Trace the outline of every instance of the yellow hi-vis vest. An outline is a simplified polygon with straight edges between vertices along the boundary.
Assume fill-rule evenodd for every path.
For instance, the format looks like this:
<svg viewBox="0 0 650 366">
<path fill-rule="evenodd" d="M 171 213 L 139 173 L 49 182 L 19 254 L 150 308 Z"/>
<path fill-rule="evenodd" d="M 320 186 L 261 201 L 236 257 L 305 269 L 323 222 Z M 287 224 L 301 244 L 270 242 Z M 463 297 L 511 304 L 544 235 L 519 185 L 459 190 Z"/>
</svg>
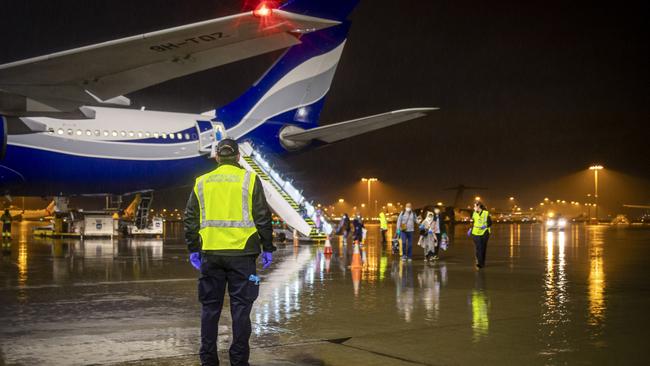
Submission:
<svg viewBox="0 0 650 366">
<path fill-rule="evenodd" d="M 202 250 L 244 250 L 248 238 L 257 233 L 252 214 L 252 197 L 256 174 L 232 165 L 221 165 L 215 170 L 197 178 L 195 182 L 194 191 L 200 205 L 200 228 L 199 232 L 202 242 Z"/>
<path fill-rule="evenodd" d="M 385 230 L 389 229 L 388 228 L 387 220 L 385 215 L 382 211 L 379 216 L 380 222 L 380 229 Z"/>
<path fill-rule="evenodd" d="M 487 228 L 489 214 L 487 210 L 482 210 L 480 214 L 473 212 L 472 218 L 473 222 L 472 235 L 481 236 L 487 231 L 489 233 L 491 228 Z M 485 225 L 486 229 L 480 229 Z"/>
</svg>

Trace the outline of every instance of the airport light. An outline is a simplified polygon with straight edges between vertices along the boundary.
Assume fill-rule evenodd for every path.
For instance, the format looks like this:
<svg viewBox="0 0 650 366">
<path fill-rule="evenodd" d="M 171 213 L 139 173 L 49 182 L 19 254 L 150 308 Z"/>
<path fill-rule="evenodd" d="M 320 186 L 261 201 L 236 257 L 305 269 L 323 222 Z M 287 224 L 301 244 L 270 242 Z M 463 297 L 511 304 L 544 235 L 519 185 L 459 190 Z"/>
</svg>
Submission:
<svg viewBox="0 0 650 366">
<path fill-rule="evenodd" d="M 370 206 L 371 202 L 371 183 L 376 182 L 379 180 L 376 178 L 362 178 L 361 181 L 363 182 L 367 182 L 367 197 L 368 195 L 367 205 Z"/>
<path fill-rule="evenodd" d="M 438 207 L 439 206 L 443 206 L 443 202 L 437 202 Z"/>
<path fill-rule="evenodd" d="M 594 171 L 594 189 L 595 209 L 595 213 L 596 223 L 598 223 L 598 171 L 602 170 L 605 168 L 601 165 L 597 164 L 590 167 L 588 168 L 593 171 Z"/>
<path fill-rule="evenodd" d="M 339 199 L 338 200 L 339 203 L 343 203 L 346 201 L 342 198 L 341 198 Z"/>
<path fill-rule="evenodd" d="M 475 199 L 475 201 L 480 201 L 481 199 L 481 197 L 480 196 L 476 196 Z"/>
</svg>

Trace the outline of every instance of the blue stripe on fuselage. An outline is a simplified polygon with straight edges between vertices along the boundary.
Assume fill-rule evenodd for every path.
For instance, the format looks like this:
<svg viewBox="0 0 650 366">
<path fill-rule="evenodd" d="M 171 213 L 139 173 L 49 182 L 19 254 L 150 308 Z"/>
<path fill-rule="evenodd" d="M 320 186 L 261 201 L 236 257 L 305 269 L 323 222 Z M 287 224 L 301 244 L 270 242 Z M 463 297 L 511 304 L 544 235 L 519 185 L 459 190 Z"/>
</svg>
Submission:
<svg viewBox="0 0 650 366">
<path fill-rule="evenodd" d="M 215 168 L 215 162 L 204 156 L 175 160 L 148 161 L 96 158 L 76 156 L 41 150 L 9 145 L 6 156 L 1 165 L 19 171 L 26 181 L 14 187 L 6 187 L 13 182 L 5 182 L 0 177 L 0 186 L 4 189 L 9 188 L 12 195 L 36 195 L 40 196 L 57 195 L 98 194 L 106 193 L 121 194 L 134 191 L 163 189 L 193 184 L 195 178 Z"/>
</svg>

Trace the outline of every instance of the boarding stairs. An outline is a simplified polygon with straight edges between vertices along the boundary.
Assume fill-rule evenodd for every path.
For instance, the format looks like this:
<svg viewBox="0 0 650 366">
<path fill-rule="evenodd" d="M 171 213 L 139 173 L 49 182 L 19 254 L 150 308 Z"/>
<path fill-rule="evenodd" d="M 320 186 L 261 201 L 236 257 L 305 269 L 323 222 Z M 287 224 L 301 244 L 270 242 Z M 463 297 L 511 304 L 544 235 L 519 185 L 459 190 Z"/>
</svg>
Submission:
<svg viewBox="0 0 650 366">
<path fill-rule="evenodd" d="M 256 173 L 263 185 L 268 203 L 276 214 L 286 222 L 291 227 L 295 229 L 301 234 L 314 240 L 322 240 L 326 239 L 328 235 L 332 233 L 332 226 L 321 213 L 321 231 L 316 227 L 316 223 L 318 211 L 303 197 L 301 192 L 294 187 L 290 181 L 283 177 L 275 170 L 271 166 L 254 148 L 250 142 L 244 142 L 239 144 L 241 158 L 240 163 L 245 169 Z"/>
<path fill-rule="evenodd" d="M 135 224 L 138 229 L 144 229 L 148 227 L 150 209 L 152 204 L 153 198 L 153 194 L 149 192 L 141 194 L 141 199 L 137 207 L 135 218 Z"/>
</svg>

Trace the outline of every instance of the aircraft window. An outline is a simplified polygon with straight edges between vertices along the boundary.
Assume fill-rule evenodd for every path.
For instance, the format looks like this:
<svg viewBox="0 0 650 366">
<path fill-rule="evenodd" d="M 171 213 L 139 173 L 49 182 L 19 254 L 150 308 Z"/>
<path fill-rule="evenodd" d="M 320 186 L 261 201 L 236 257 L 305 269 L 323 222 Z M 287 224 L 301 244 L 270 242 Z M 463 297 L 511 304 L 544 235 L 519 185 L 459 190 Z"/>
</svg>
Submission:
<svg viewBox="0 0 650 366">
<path fill-rule="evenodd" d="M 73 135 L 74 133 L 75 132 L 71 129 L 68 129 L 67 131 L 68 135 Z"/>
<path fill-rule="evenodd" d="M 182 140 L 183 138 L 183 137 L 182 133 L 178 133 L 177 136 L 178 139 Z"/>
<path fill-rule="evenodd" d="M 83 132 L 79 129 L 76 131 L 76 135 L 81 136 Z"/>
<path fill-rule="evenodd" d="M 145 132 L 145 137 L 149 138 L 151 136 L 150 132 Z"/>
<path fill-rule="evenodd" d="M 170 139 L 175 139 L 175 134 L 174 133 L 170 133 L 169 136 Z"/>
<path fill-rule="evenodd" d="M 118 135 L 117 131 L 113 130 L 111 134 L 113 137 L 117 137 Z"/>
<path fill-rule="evenodd" d="M 100 134 L 100 130 L 95 130 L 94 133 L 95 136 L 100 136 L 101 132 Z"/>
<path fill-rule="evenodd" d="M 197 137 L 198 136 L 194 133 L 190 136 L 192 136 L 192 139 L 196 139 Z"/>
<path fill-rule="evenodd" d="M 167 137 L 168 136 L 164 133 L 161 134 L 162 139 L 166 139 Z"/>
<path fill-rule="evenodd" d="M 143 137 L 143 133 L 140 131 L 138 131 L 137 135 L 140 139 L 141 138 Z"/>
<path fill-rule="evenodd" d="M 126 132 L 124 131 L 120 131 L 120 135 L 123 137 L 126 137 Z"/>
<path fill-rule="evenodd" d="M 63 135 L 64 134 L 64 130 L 61 128 L 60 127 L 57 131 L 58 136 L 59 135 Z"/>
<path fill-rule="evenodd" d="M 190 136 L 187 132 L 185 135 L 185 139 L 188 140 L 190 140 Z"/>
<path fill-rule="evenodd" d="M 109 136 L 109 131 L 105 130 L 103 132 L 103 136 L 107 136 L 105 137 Z"/>
<path fill-rule="evenodd" d="M 86 130 L 86 132 L 85 132 L 87 136 L 91 136 L 92 134 L 91 130 Z"/>
<path fill-rule="evenodd" d="M 159 133 L 155 132 L 153 134 L 154 138 L 158 139 L 159 137 Z"/>
<path fill-rule="evenodd" d="M 128 133 L 129 137 L 134 137 L 134 135 L 135 135 L 133 131 L 129 131 Z"/>
</svg>

